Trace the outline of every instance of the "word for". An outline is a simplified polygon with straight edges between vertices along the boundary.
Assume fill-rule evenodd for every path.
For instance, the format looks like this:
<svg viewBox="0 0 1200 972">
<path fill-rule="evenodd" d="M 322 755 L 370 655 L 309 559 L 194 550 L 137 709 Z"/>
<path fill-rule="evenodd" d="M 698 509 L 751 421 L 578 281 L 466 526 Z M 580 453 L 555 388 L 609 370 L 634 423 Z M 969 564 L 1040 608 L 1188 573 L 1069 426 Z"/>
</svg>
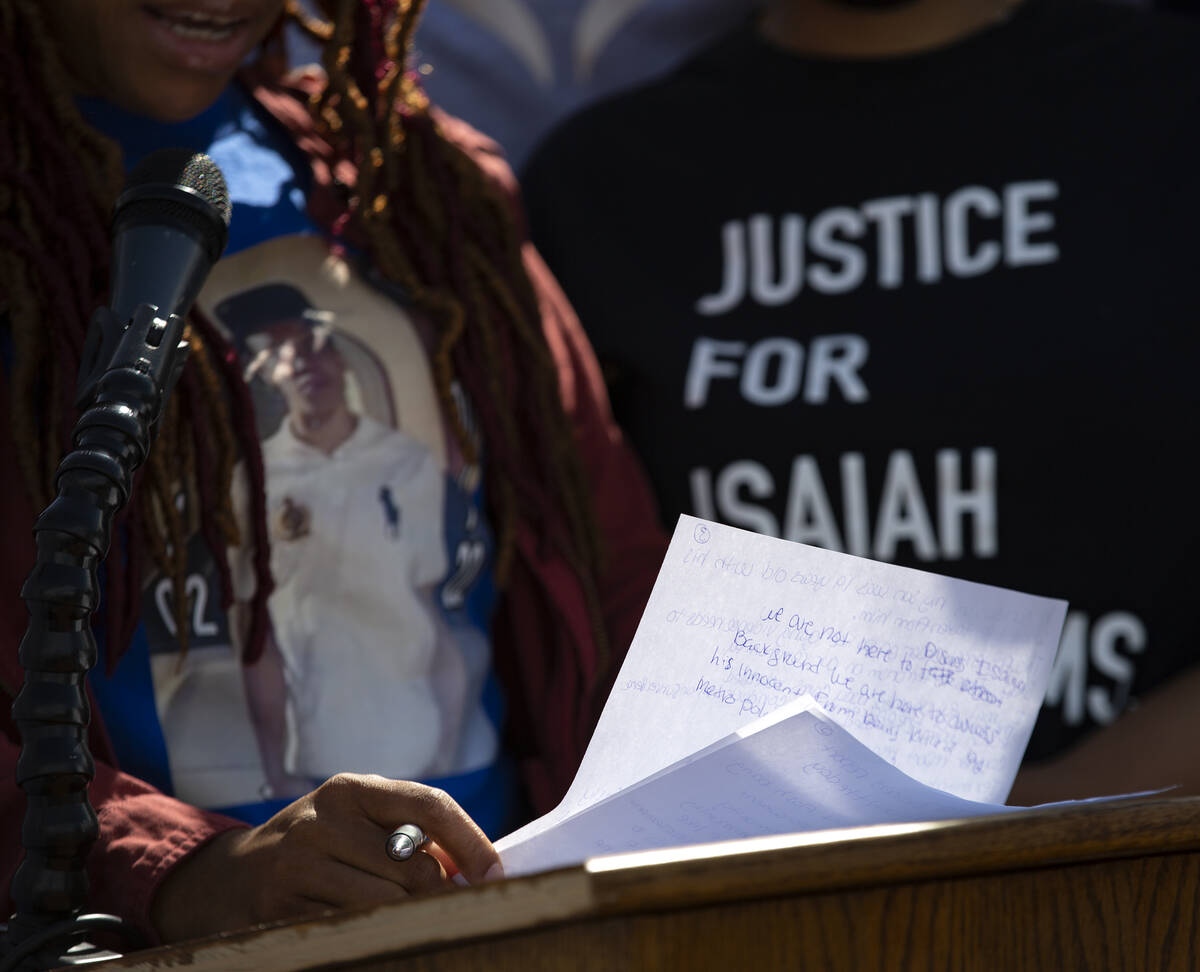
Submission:
<svg viewBox="0 0 1200 972">
<path fill-rule="evenodd" d="M 912 452 L 903 449 L 890 452 L 878 496 L 868 497 L 865 457 L 859 453 L 844 453 L 839 460 L 840 523 L 836 516 L 824 478 L 814 456 L 802 455 L 794 458 L 784 496 L 770 470 L 757 460 L 738 460 L 715 472 L 700 466 L 689 473 L 693 511 L 698 517 L 720 521 L 768 535 L 880 560 L 893 560 L 901 545 L 910 545 L 918 560 L 958 560 L 967 555 L 967 539 L 972 557 L 989 558 L 997 556 L 997 453 L 991 448 L 974 448 L 970 454 L 972 486 L 963 485 L 963 454 L 948 448 L 936 452 L 932 493 L 922 484 Z"/>
<path fill-rule="evenodd" d="M 807 404 L 823 404 L 829 400 L 831 386 L 836 386 L 843 400 L 853 403 L 866 402 L 869 397 L 867 387 L 858 373 L 868 359 L 869 346 L 866 337 L 851 334 L 814 337 L 810 343 L 806 369 L 804 345 L 791 337 L 769 337 L 749 345 L 743 341 L 727 341 L 698 336 L 694 341 L 684 383 L 684 407 L 693 410 L 703 408 L 708 402 L 713 380 L 737 380 L 739 393 L 746 402 L 763 407 L 776 407 L 789 403 L 801 395 Z"/>
<path fill-rule="evenodd" d="M 933 193 L 878 198 L 853 207 L 834 206 L 809 219 L 800 214 L 759 214 L 726 222 L 721 229 L 722 279 L 718 289 L 695 302 L 697 314 L 716 317 L 731 312 L 746 300 L 764 307 L 779 307 L 795 300 L 806 286 L 821 294 L 843 294 L 863 286 L 870 278 L 879 288 L 894 289 L 911 280 L 930 285 L 947 276 L 962 278 L 981 276 L 1002 265 L 1017 268 L 1057 262 L 1058 244 L 1045 236 L 1055 229 L 1055 217 L 1048 205 L 1058 197 L 1058 184 L 1049 180 L 1011 182 L 998 191 L 979 185 L 965 186 L 942 198 Z"/>
</svg>

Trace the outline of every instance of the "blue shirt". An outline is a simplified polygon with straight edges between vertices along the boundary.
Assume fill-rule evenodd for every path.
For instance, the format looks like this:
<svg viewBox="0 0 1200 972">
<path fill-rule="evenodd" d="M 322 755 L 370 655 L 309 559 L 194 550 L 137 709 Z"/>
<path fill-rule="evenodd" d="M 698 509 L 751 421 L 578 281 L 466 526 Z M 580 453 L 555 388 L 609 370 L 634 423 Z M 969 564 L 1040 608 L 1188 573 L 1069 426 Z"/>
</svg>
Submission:
<svg viewBox="0 0 1200 972">
<path fill-rule="evenodd" d="M 370 467 L 347 465 L 357 491 L 340 502 L 304 505 L 274 486 L 268 464 L 267 489 L 276 590 L 271 601 L 276 634 L 290 722 L 279 747 L 283 773 L 314 785 L 339 770 L 374 772 L 394 754 L 396 740 L 431 733 L 429 711 L 452 730 L 430 738 L 438 770 L 424 779 L 450 793 L 488 834 L 497 836 L 513 825 L 515 774 L 497 744 L 505 706 L 492 671 L 488 633 L 494 599 L 491 534 L 483 513 L 479 470 L 458 466 L 439 444 L 446 438 L 440 411 L 413 405 L 435 398 L 422 355 L 398 354 L 391 343 L 420 330 L 413 314 L 376 292 L 357 274 L 335 294 L 316 280 L 324 247 L 305 205 L 311 178 L 307 160 L 243 90 L 231 85 L 209 109 L 186 123 L 153 123 L 96 98 L 80 100 L 85 118 L 122 144 L 127 170 L 159 148 L 184 147 L 206 152 L 222 168 L 233 207 L 228 248 L 196 303 L 254 366 L 274 320 L 297 314 L 327 327 L 344 365 L 351 404 L 380 432 Z M 253 714 L 230 618 L 219 608 L 217 568 L 200 539 L 193 536 L 188 548 L 189 649 L 181 654 L 176 637 L 171 582 L 157 573 L 146 584 L 142 625 L 112 676 L 107 673 L 105 645 L 89 678 L 123 769 L 186 801 L 257 824 L 287 804 L 266 785 L 264 730 Z M 426 678 L 397 684 L 397 699 L 426 683 L 437 698 L 429 705 L 365 711 L 351 698 L 323 715 L 322 726 L 345 720 L 362 734 L 362 719 L 377 727 L 378 751 L 345 753 L 336 765 L 307 766 L 297 748 L 296 699 L 315 696 L 303 679 L 317 669 L 327 678 L 330 657 L 351 665 L 389 665 L 393 655 L 396 671 L 427 668 Z M 372 615 L 381 621 L 333 635 L 304 614 L 321 601 L 304 585 L 304 564 L 318 564 L 343 587 L 348 617 Z M 287 420 L 278 391 L 259 377 L 249 382 L 264 440 L 276 436 Z M 337 545 L 347 533 L 330 516 L 351 517 L 359 535 L 376 539 L 373 564 L 396 553 L 377 573 L 362 567 L 361 549 Z M 397 618 L 395 628 L 418 632 L 403 639 L 378 637 L 393 604 L 413 605 L 415 598 L 430 606 L 428 619 Z M 406 473 L 409 455 L 426 456 L 419 468 L 437 469 L 432 492 Z M 340 699 L 336 676 L 315 698 Z M 322 631 L 317 644 L 302 644 L 304 630 Z M 396 441 L 397 461 L 378 455 Z M 396 583 L 411 585 L 412 594 L 399 598 Z M 322 651 L 320 669 L 304 662 Z M 418 525 L 423 546 L 413 547 Z M 249 312 L 269 317 L 249 322 Z M 295 527 L 308 514 L 308 529 Z"/>
</svg>

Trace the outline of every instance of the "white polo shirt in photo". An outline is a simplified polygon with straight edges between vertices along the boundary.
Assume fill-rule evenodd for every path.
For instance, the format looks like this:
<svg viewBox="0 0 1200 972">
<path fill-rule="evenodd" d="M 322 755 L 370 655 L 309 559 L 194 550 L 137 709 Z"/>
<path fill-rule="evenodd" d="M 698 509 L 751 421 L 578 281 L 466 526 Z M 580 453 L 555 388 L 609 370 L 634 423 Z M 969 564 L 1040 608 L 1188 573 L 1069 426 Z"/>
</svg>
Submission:
<svg viewBox="0 0 1200 972">
<path fill-rule="evenodd" d="M 444 746 L 443 733 L 461 718 L 452 696 L 462 661 L 434 612 L 431 591 L 448 571 L 443 536 L 444 480 L 429 450 L 414 438 L 362 415 L 353 434 L 328 456 L 294 437 L 287 419 L 263 445 L 274 590 L 268 603 L 289 689 L 289 742 L 285 759 L 287 772 L 320 780 L 339 771 L 365 770 L 406 779 L 428 776 Z"/>
</svg>

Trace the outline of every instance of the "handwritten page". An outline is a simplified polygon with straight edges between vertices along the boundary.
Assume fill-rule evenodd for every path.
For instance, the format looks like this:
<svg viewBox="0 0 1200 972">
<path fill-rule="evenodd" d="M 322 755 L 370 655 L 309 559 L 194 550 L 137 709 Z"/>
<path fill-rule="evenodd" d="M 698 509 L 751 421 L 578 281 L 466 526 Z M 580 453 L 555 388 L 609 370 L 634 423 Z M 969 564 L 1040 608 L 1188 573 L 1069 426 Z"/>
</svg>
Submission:
<svg viewBox="0 0 1200 972">
<path fill-rule="evenodd" d="M 959 580 L 777 539 L 682 515 L 628 654 L 571 788 L 558 808 L 511 836 L 524 839 L 653 775 L 801 696 L 811 695 L 822 713 L 879 756 L 919 782 L 970 801 L 1000 804 L 1010 789 L 1043 698 L 1066 611 L 1065 602 Z"/>
<path fill-rule="evenodd" d="M 508 877 L 574 864 L 597 855 L 824 829 L 959 818 L 1020 811 L 1016 808 L 967 801 L 919 783 L 867 749 L 820 710 L 816 702 L 807 697 L 789 705 L 639 783 L 560 822 L 556 827 L 521 838 L 518 833 L 497 843 Z"/>
</svg>

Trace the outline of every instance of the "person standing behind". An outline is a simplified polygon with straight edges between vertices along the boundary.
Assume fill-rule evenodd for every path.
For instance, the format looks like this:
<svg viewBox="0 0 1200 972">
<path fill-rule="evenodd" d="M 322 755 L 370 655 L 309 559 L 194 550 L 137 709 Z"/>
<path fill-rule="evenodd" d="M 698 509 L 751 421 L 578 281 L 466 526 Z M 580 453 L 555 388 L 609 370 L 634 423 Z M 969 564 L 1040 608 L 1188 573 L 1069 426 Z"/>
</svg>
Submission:
<svg viewBox="0 0 1200 972">
<path fill-rule="evenodd" d="M 1044 707 L 1012 799 L 1028 802 L 1178 784 L 1200 792 L 1200 762 L 1191 746 L 1162 746 L 1162 739 L 1200 739 L 1200 660 L 1187 607 L 1199 577 L 1200 516 L 1185 469 L 1200 402 L 1194 234 L 1200 214 L 1200 23 L 1078 0 L 771 0 L 760 20 L 732 33 L 662 80 L 584 111 L 553 132 L 522 173 L 534 239 L 575 304 L 607 371 L 615 410 L 645 461 L 667 518 L 686 512 L 794 540 L 1070 600 L 1070 611 Z"/>
</svg>

